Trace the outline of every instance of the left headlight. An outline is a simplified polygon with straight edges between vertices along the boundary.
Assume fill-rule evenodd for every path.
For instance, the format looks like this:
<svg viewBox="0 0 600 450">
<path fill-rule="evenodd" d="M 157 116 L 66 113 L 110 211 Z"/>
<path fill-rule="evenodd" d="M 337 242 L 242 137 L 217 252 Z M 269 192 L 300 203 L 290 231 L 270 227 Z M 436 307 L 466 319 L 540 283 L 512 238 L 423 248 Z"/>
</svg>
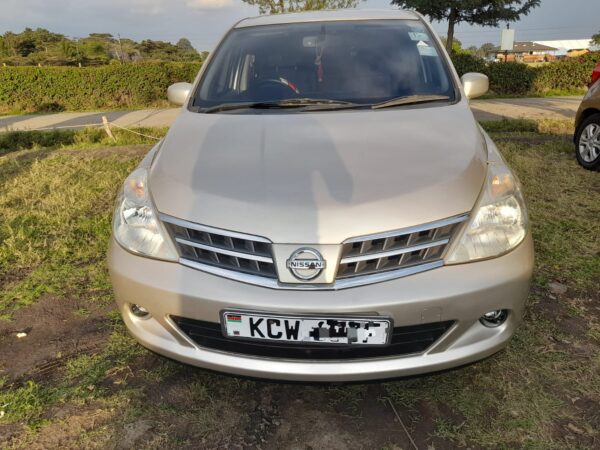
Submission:
<svg viewBox="0 0 600 450">
<path fill-rule="evenodd" d="M 156 211 L 152 203 L 148 189 L 148 171 L 144 168 L 137 168 L 127 178 L 117 199 L 113 222 L 113 234 L 118 243 L 126 249 L 134 253 L 153 258 L 165 260 L 174 261 L 178 259 L 177 254 L 158 219 Z"/>
<path fill-rule="evenodd" d="M 500 163 L 490 163 L 484 188 L 468 223 L 445 259 L 446 264 L 455 264 L 496 257 L 508 252 L 521 243 L 527 234 L 528 228 L 528 214 L 518 181 L 507 167 Z"/>
</svg>

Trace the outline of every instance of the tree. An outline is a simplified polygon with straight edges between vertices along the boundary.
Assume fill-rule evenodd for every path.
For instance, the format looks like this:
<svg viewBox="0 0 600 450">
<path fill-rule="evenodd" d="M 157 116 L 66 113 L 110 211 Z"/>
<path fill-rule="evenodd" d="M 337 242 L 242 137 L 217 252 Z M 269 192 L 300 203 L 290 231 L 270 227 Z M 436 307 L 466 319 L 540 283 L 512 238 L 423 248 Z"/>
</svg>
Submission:
<svg viewBox="0 0 600 450">
<path fill-rule="evenodd" d="M 595 45 L 600 45 L 600 31 L 592 36 L 592 43 Z"/>
<path fill-rule="evenodd" d="M 109 33 L 90 33 L 88 38 L 92 38 L 97 40 L 110 41 L 114 41 L 113 35 Z"/>
<path fill-rule="evenodd" d="M 462 43 L 457 38 L 453 38 L 451 47 L 452 51 L 452 53 L 460 53 L 462 50 Z M 440 37 L 445 47 L 448 48 L 448 42 L 447 37 L 443 36 Z"/>
<path fill-rule="evenodd" d="M 134 61 L 146 60 L 151 61 L 196 61 L 201 60 L 201 56 L 192 46 L 188 39 L 182 38 L 176 45 L 169 42 L 147 40 L 140 43 L 126 38 L 117 39 L 108 33 L 92 33 L 86 38 L 72 38 L 40 28 L 35 29 L 27 28 L 20 33 L 6 32 L 0 36 L 0 67 L 4 62 L 13 65 L 71 65 L 77 63 L 88 65 L 108 64 L 113 60 Z"/>
<path fill-rule="evenodd" d="M 187 51 L 195 51 L 195 50 L 188 38 L 182 38 L 177 42 L 176 46 L 182 50 Z"/>
<path fill-rule="evenodd" d="M 17 43 L 16 48 L 17 51 L 21 56 L 25 57 L 36 51 L 36 44 L 34 40 L 30 38 L 23 38 Z"/>
<path fill-rule="evenodd" d="M 188 39 L 180 39 L 177 45 L 167 42 L 151 40 L 143 40 L 137 47 L 140 52 L 142 57 L 148 60 L 171 61 L 194 61 L 199 59 L 199 54 L 192 46 Z M 189 47 L 184 44 L 186 40 Z M 183 40 L 183 46 L 181 45 Z"/>
<path fill-rule="evenodd" d="M 436 21 L 448 20 L 447 42 L 446 49 L 450 52 L 454 36 L 454 30 L 456 25 L 462 22 L 485 26 L 498 26 L 500 22 L 511 22 L 518 21 L 522 15 L 526 15 L 534 8 L 540 5 L 541 0 L 392 0 L 392 3 L 404 8 L 414 9 Z"/>
<path fill-rule="evenodd" d="M 477 52 L 477 53 L 480 57 L 484 58 L 498 50 L 498 46 L 491 43 L 485 43 L 480 46 L 480 47 Z"/>
<path fill-rule="evenodd" d="M 17 56 L 16 48 L 17 40 L 17 35 L 14 33 L 9 31 L 5 33 L 3 37 L 4 47 L 7 56 L 8 55 L 13 56 Z"/>
<path fill-rule="evenodd" d="M 0 56 L 4 57 L 9 55 L 9 47 L 4 37 L 2 36 L 0 36 Z"/>
<path fill-rule="evenodd" d="M 63 56 L 68 59 L 77 57 L 77 49 L 75 45 L 69 40 L 66 39 L 62 41 L 61 40 L 60 47 L 62 55 Z"/>
<path fill-rule="evenodd" d="M 258 6 L 260 14 L 275 14 L 289 12 L 293 12 L 315 10 L 330 9 L 351 8 L 356 6 L 359 0 L 242 0 L 248 4 Z"/>
</svg>

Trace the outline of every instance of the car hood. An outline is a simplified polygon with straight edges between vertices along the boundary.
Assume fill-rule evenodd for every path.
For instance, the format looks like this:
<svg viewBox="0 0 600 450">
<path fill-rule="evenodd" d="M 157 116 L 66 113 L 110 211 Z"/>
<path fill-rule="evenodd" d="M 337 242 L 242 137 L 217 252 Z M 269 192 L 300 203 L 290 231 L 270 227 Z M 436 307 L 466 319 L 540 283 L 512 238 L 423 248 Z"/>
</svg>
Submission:
<svg viewBox="0 0 600 450">
<path fill-rule="evenodd" d="M 352 237 L 392 230 L 429 222 L 467 212 L 473 208 L 485 177 L 486 151 L 482 135 L 465 101 L 454 105 L 379 110 L 272 114 L 200 114 L 183 110 L 165 139 L 151 168 L 149 185 L 157 209 L 162 213 L 197 223 L 266 237 L 276 243 L 335 244 Z"/>
</svg>

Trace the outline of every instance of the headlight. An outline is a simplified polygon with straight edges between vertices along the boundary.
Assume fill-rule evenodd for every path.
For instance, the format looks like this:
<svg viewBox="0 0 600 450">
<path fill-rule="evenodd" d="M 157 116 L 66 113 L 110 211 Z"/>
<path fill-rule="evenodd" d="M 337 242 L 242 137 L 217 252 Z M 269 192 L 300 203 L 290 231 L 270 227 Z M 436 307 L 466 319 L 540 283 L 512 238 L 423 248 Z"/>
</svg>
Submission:
<svg viewBox="0 0 600 450">
<path fill-rule="evenodd" d="M 147 179 L 148 175 L 146 168 L 138 168 L 128 176 L 118 197 L 113 222 L 113 230 L 114 236 L 118 243 L 129 251 L 148 257 L 174 261 L 178 259 L 176 252 L 167 238 L 161 224 L 158 220 L 156 211 L 153 206 L 148 190 Z"/>
<path fill-rule="evenodd" d="M 445 260 L 447 264 L 461 263 L 499 256 L 511 250 L 521 243 L 527 234 L 528 226 L 528 220 L 527 211 L 518 181 L 516 179 L 505 165 L 498 163 L 490 163 L 484 188 L 469 222 L 462 232 L 457 242 L 453 246 Z"/>
</svg>

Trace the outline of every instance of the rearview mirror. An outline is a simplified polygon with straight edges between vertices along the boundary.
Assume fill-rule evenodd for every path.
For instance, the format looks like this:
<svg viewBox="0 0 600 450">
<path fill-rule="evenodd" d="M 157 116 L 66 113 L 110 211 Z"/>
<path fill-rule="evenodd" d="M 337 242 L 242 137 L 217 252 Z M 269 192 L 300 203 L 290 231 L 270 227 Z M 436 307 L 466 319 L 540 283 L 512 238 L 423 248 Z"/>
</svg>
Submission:
<svg viewBox="0 0 600 450">
<path fill-rule="evenodd" d="M 168 101 L 179 106 L 183 105 L 187 98 L 190 93 L 192 86 L 190 83 L 182 82 L 178 82 L 180 83 L 175 83 L 168 87 L 167 91 L 167 95 Z"/>
<path fill-rule="evenodd" d="M 489 86 L 489 80 L 487 76 L 480 73 L 470 72 L 465 74 L 461 77 L 461 81 L 463 86 L 464 92 L 467 98 L 472 99 L 483 95 L 488 92 Z"/>
</svg>

